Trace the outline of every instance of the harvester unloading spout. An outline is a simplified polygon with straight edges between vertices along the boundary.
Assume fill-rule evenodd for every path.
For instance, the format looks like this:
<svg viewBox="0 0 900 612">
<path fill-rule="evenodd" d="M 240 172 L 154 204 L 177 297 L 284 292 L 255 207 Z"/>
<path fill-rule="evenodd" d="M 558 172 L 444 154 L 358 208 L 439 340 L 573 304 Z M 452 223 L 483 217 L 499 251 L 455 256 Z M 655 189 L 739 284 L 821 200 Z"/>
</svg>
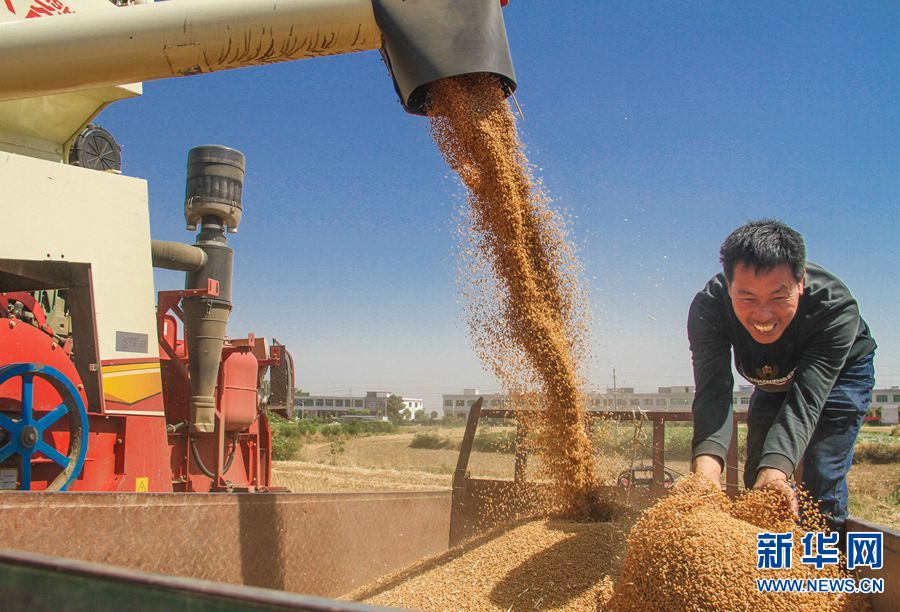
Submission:
<svg viewBox="0 0 900 612">
<path fill-rule="evenodd" d="M 421 0 L 417 1 L 397 0 L 373 0 L 375 18 L 383 36 L 382 52 L 392 76 L 396 90 L 406 110 L 415 114 L 426 114 L 426 100 L 428 84 L 443 78 L 473 73 L 488 73 L 496 75 L 507 96 L 517 88 L 499 1 L 476 0 Z"/>
</svg>

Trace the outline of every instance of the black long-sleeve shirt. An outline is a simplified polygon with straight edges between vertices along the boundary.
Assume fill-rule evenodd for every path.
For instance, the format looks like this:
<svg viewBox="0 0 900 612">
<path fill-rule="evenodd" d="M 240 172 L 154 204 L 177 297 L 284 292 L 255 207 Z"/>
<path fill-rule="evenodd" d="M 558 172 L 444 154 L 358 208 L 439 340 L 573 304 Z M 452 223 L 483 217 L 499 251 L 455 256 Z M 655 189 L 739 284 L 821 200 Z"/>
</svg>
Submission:
<svg viewBox="0 0 900 612">
<path fill-rule="evenodd" d="M 765 391 L 786 393 L 784 402 L 763 443 L 760 467 L 774 467 L 789 475 L 793 472 L 814 430 L 828 394 L 843 368 L 874 351 L 876 345 L 852 295 L 840 279 L 818 265 L 807 263 L 803 291 L 794 317 L 779 339 L 770 345 L 755 342 L 735 315 L 723 273 L 715 276 L 693 300 L 688 317 L 688 334 L 692 355 L 696 390 L 693 406 L 694 424 L 693 455 L 710 454 L 723 460 L 731 438 L 733 378 L 729 361 L 732 348 L 737 371 L 756 387 Z"/>
</svg>

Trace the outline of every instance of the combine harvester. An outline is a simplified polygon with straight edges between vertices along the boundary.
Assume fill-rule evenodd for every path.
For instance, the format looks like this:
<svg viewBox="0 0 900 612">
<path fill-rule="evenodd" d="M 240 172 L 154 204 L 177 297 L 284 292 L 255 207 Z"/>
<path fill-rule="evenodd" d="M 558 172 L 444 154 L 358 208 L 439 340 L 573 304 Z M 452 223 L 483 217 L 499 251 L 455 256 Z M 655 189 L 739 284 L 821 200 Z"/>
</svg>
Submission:
<svg viewBox="0 0 900 612">
<path fill-rule="evenodd" d="M 117 600 L 110 593 L 134 576 L 69 563 L 63 580 L 59 558 L 79 559 L 147 572 L 334 597 L 398 567 L 448 547 L 450 492 L 355 495 L 299 495 L 271 491 L 271 437 L 266 411 L 292 411 L 293 365 L 285 347 L 252 336 L 227 339 L 233 254 L 226 236 L 238 229 L 242 214 L 243 155 L 227 147 L 201 146 L 188 153 L 185 219 L 188 230 L 197 232 L 195 245 L 150 240 L 147 182 L 120 174 L 119 148 L 109 133 L 89 123 L 107 104 L 141 94 L 141 81 L 380 48 L 406 110 L 422 115 L 425 85 L 435 79 L 473 72 L 493 73 L 509 92 L 515 87 L 500 5 L 494 0 L 435 1 L 369 0 L 284 0 L 273 4 L 244 0 L 185 0 L 117 6 L 105 0 L 7 0 L 0 7 L 0 188 L 4 203 L 0 239 L 0 457 L 1 548 L 17 550 L 3 557 L 3 608 L 14 602 L 72 601 L 72 595 L 46 588 L 47 581 L 99 595 L 78 605 L 88 609 Z M 186 271 L 185 289 L 154 294 L 153 266 Z M 20 551 L 53 556 L 50 566 Z M 183 584 L 167 590 L 184 595 Z"/>
<path fill-rule="evenodd" d="M 233 254 L 226 239 L 241 223 L 244 157 L 228 147 L 202 146 L 188 152 L 185 218 L 188 231 L 198 231 L 194 245 L 151 240 L 146 181 L 120 174 L 119 148 L 110 134 L 90 121 L 110 103 L 140 95 L 142 81 L 380 48 L 405 110 L 423 115 L 426 86 L 437 79 L 475 72 L 492 73 L 509 94 L 516 86 L 498 0 L 184 0 L 116 6 L 107 0 L 6 0 L 0 7 L 0 194 L 4 202 L 0 232 L 0 582 L 4 609 L 149 609 L 190 605 L 192 609 L 365 608 L 303 595 L 333 597 L 423 557 L 443 551 L 483 523 L 485 491 L 503 492 L 505 484 L 471 480 L 465 470 L 468 451 L 462 453 L 452 493 L 300 494 L 272 491 L 269 410 L 292 415 L 293 362 L 285 346 L 252 336 L 229 338 Z M 185 289 L 154 294 L 153 267 L 185 271 Z M 471 449 L 475 420 L 466 435 Z"/>
</svg>

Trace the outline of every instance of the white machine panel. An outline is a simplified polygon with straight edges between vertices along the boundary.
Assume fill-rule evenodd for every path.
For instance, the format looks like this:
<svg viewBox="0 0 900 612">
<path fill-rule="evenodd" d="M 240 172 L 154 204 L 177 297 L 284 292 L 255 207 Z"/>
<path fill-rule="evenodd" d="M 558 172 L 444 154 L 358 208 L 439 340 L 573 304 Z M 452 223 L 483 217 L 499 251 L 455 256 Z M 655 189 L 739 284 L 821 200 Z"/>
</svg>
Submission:
<svg viewBox="0 0 900 612">
<path fill-rule="evenodd" d="M 40 261 L 54 260 L 91 264 L 100 360 L 158 357 L 147 186 L 144 180 L 0 152 L 0 193 L 3 199 L 3 220 L 0 224 L 0 259 Z"/>
</svg>

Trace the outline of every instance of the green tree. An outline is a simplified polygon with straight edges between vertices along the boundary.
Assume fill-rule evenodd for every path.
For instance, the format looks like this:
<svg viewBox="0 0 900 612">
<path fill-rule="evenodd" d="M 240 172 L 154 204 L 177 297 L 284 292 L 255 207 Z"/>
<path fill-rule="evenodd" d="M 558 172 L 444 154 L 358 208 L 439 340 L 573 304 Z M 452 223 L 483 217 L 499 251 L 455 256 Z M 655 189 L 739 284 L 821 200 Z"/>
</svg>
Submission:
<svg viewBox="0 0 900 612">
<path fill-rule="evenodd" d="M 396 424 L 400 422 L 403 418 L 401 413 L 404 409 L 402 397 L 392 394 L 391 394 L 387 401 L 387 407 L 386 409 L 387 415 L 390 421 Z"/>
</svg>

